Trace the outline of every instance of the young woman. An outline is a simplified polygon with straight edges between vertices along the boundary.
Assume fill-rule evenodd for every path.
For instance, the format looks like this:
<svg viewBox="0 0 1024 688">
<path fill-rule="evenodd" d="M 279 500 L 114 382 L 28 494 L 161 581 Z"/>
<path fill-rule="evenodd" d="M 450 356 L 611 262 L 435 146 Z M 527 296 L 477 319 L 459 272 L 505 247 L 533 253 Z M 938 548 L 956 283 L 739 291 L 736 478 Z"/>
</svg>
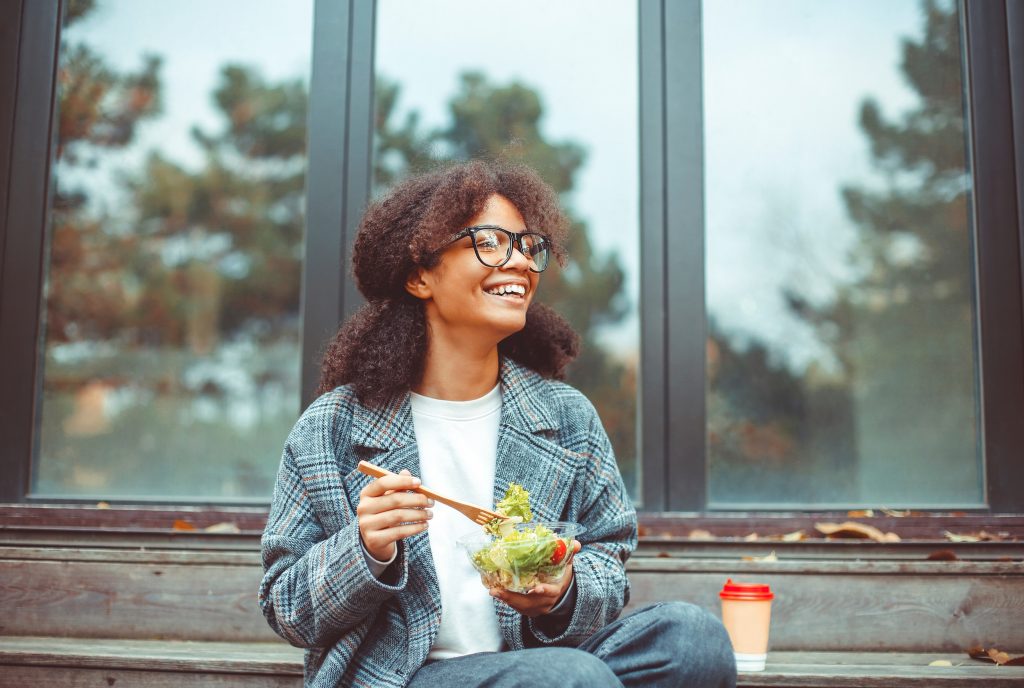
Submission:
<svg viewBox="0 0 1024 688">
<path fill-rule="evenodd" d="M 542 274 L 552 256 L 561 261 L 567 224 L 553 191 L 530 169 L 508 164 L 472 162 L 413 177 L 370 206 L 360 226 L 353 256 L 354 276 L 368 304 L 342 327 L 324 357 L 318 399 L 304 412 L 287 439 L 262 546 L 265 572 L 258 599 L 271 627 L 291 644 L 305 648 L 305 679 L 308 686 L 662 686 L 734 686 L 735 665 L 728 637 L 716 617 L 683 602 L 654 605 L 617 620 L 630 593 L 624 565 L 636 543 L 636 517 L 599 417 L 584 395 L 558 380 L 578 350 L 577 336 L 563 319 L 535 301 Z M 529 490 L 535 520 L 577 522 L 587 528 L 573 544 L 576 554 L 560 585 L 538 585 L 525 595 L 485 587 L 454 540 L 477 527 L 456 512 L 410 490 L 422 481 L 433 489 L 490 508 L 514 481 Z M 363 458 L 396 474 L 372 480 L 355 469 Z"/>
</svg>

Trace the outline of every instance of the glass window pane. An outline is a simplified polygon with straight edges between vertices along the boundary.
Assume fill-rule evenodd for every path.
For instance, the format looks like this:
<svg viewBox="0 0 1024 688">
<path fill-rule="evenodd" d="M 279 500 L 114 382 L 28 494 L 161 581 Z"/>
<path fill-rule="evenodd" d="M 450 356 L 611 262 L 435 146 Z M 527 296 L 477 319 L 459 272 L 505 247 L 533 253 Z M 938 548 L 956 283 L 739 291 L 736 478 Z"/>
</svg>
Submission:
<svg viewBox="0 0 1024 688">
<path fill-rule="evenodd" d="M 568 381 L 585 393 L 594 403 L 611 438 L 625 480 L 633 496 L 637 496 L 637 376 L 639 337 L 637 305 L 639 289 L 637 12 L 636 3 L 586 0 L 551 3 L 542 0 L 477 2 L 470 0 L 437 0 L 427 3 L 381 0 L 377 3 L 376 96 L 374 182 L 377 192 L 430 161 L 505 154 L 531 164 L 558 191 L 576 224 L 568 268 L 560 271 L 554 262 L 542 277 L 540 298 L 566 316 L 584 338 L 583 353 L 571 369 Z"/>
<path fill-rule="evenodd" d="M 36 495 L 110 498 L 149 496 L 218 499 L 265 498 L 271 491 L 283 441 L 299 412 L 299 294 L 303 236 L 306 110 L 312 27 L 312 1 L 282 3 L 246 0 L 155 2 L 77 0 L 67 3 L 59 54 L 58 130 L 46 284 L 41 416 L 31 488 Z"/>
<path fill-rule="evenodd" d="M 718 1 L 704 4 L 707 210 L 708 378 L 710 504 L 717 507 L 784 504 L 941 507 L 979 505 L 984 501 L 978 434 L 972 228 L 970 214 L 972 183 L 967 159 L 961 18 L 954 2 L 920 3 L 914 0 L 865 0 L 855 3 L 824 3 L 813 0 L 758 2 Z"/>
</svg>

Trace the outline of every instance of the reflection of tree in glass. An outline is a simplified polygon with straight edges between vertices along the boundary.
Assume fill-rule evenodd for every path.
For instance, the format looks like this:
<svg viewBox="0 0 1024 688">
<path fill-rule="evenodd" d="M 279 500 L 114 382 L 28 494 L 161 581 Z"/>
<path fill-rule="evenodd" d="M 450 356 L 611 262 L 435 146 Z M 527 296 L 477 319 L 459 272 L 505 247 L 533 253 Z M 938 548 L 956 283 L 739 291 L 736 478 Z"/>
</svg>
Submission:
<svg viewBox="0 0 1024 688">
<path fill-rule="evenodd" d="M 838 287 L 835 298 L 824 306 L 811 303 L 795 286 L 785 295 L 792 312 L 815 327 L 820 340 L 830 347 L 840 368 L 834 373 L 812 366 L 797 380 L 779 363 L 773 364 L 757 346 L 739 352 L 712 329 L 712 345 L 720 350 L 723 371 L 728 357 L 737 359 L 729 375 L 744 373 L 733 389 L 721 382 L 710 402 L 722 406 L 722 427 L 712 429 L 712 445 L 723 443 L 716 458 L 740 485 L 745 464 L 771 465 L 772 450 L 782 485 L 793 487 L 787 476 L 796 476 L 797 500 L 803 485 L 821 499 L 886 501 L 891 505 L 906 497 L 906 481 L 892 480 L 892 466 L 928 481 L 932 499 L 962 499 L 964 486 L 975 483 L 972 341 L 971 249 L 967 207 L 970 184 L 966 167 L 959 15 L 952 4 L 924 1 L 924 33 L 919 39 L 903 39 L 902 72 L 919 97 L 918 105 L 895 122 L 884 119 L 879 104 L 869 97 L 861 106 L 860 121 L 882 184 L 843 187 L 843 199 L 859 233 L 852 257 L 858 279 Z M 753 498 L 770 496 L 770 481 L 748 487 Z M 743 433 L 759 441 L 743 443 Z"/>
<path fill-rule="evenodd" d="M 305 167 L 306 88 L 300 79 L 266 83 L 253 68 L 224 64 L 212 100 L 223 124 L 217 131 L 191 131 L 203 154 L 202 164 L 191 170 L 173 161 L 174 150 L 150 151 L 142 164 L 113 171 L 114 151 L 138 146 L 138 126 L 161 113 L 160 58 L 147 56 L 138 72 L 115 71 L 102 55 L 103 41 L 92 45 L 78 39 L 76 23 L 91 15 L 95 2 L 75 0 L 67 4 L 59 60 L 57 172 L 47 290 L 47 356 L 39 489 L 64 493 L 111 490 L 136 494 L 265 495 L 271 486 L 281 439 L 293 422 L 296 409 L 287 400 L 297 398 L 298 313 L 302 248 L 302 203 Z M 108 202 L 114 189 L 125 191 L 116 204 Z M 64 343 L 81 343 L 69 359 Z"/>
<path fill-rule="evenodd" d="M 585 161 L 585 151 L 575 142 L 550 142 L 541 131 L 543 105 L 537 90 L 515 82 L 505 85 L 491 84 L 483 74 L 473 72 L 462 75 L 459 90 L 449 102 L 449 125 L 433 132 L 420 132 L 418 114 L 412 110 L 401 123 L 395 123 L 400 85 L 378 79 L 375 123 L 376 127 L 375 184 L 378 188 L 389 185 L 406 174 L 446 160 L 463 160 L 473 157 L 505 157 L 521 161 L 535 168 L 562 196 L 574 225 L 568 248 L 571 264 L 563 271 L 555 264 L 544 273 L 540 298 L 563 314 L 584 338 L 581 356 L 570 370 L 569 381 L 583 391 L 595 404 L 612 440 L 627 483 L 632 487 L 635 477 L 636 360 L 631 351 L 629 357 L 602 349 L 595 337 L 602 326 L 620 323 L 628 308 L 623 292 L 623 272 L 615 255 L 600 256 L 593 249 L 585 224 L 575 216 L 567 198 Z"/>
<path fill-rule="evenodd" d="M 134 238 L 111 232 L 94 213 L 87 212 L 88 193 L 69 184 L 57 184 L 54 194 L 46 316 L 49 340 L 58 342 L 82 339 L 109 339 L 118 335 L 131 294 L 121 272 L 134 247 Z M 138 124 L 160 113 L 159 57 L 147 56 L 141 69 L 134 73 L 118 73 L 107 66 L 102 58 L 87 45 L 62 42 L 60 49 L 58 139 L 56 153 L 58 169 L 62 171 L 94 167 L 104 151 L 123 148 L 132 142 Z M 65 30 L 90 12 L 94 6 L 93 0 L 74 0 L 68 4 L 64 25 Z"/>
</svg>

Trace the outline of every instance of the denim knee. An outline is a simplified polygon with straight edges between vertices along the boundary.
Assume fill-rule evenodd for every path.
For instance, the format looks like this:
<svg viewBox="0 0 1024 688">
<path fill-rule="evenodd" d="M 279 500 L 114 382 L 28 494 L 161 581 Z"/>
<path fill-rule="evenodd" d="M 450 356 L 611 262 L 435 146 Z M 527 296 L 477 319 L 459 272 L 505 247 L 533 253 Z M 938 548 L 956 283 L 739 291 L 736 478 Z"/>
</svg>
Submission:
<svg viewBox="0 0 1024 688">
<path fill-rule="evenodd" d="M 622 686 L 609 666 L 599 658 L 585 651 L 574 648 L 560 647 L 551 647 L 538 650 L 544 659 L 534 665 L 539 672 L 534 685 L 557 685 L 561 688 L 598 688 L 608 686 Z"/>
<path fill-rule="evenodd" d="M 718 618 L 704 609 L 693 604 L 681 602 L 666 602 L 651 607 L 650 611 L 658 616 L 655 623 L 660 632 L 675 638 L 680 651 L 673 654 L 675 666 L 681 685 L 691 686 L 734 686 L 736 682 L 736 668 L 732 645 L 726 630 Z"/>
</svg>

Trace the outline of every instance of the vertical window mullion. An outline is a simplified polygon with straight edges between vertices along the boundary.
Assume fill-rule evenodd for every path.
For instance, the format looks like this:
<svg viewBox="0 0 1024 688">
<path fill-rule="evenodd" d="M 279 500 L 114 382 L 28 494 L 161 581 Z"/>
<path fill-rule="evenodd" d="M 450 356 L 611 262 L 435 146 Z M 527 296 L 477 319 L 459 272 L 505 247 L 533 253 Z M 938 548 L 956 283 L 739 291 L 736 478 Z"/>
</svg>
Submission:
<svg viewBox="0 0 1024 688">
<path fill-rule="evenodd" d="M 641 331 L 641 362 L 639 458 L 642 510 L 661 511 L 667 507 L 667 394 L 665 253 L 666 233 L 664 46 L 664 21 L 663 2 L 638 2 L 639 52 L 640 151 Z"/>
<path fill-rule="evenodd" d="M 351 20 L 350 3 L 330 0 L 317 0 L 314 13 L 314 31 L 308 131 L 307 211 L 302 283 L 302 381 L 301 404 L 303 408 L 313 400 L 319 377 L 318 357 L 324 342 L 336 330 L 342 309 L 346 273 L 341 266 L 345 257 L 344 245 L 346 138 L 349 126 L 348 114 Z"/>
<path fill-rule="evenodd" d="M 994 512 L 1020 511 L 1024 506 L 1021 495 L 1024 484 L 1024 464 L 1019 460 L 1024 448 L 1024 427 L 1019 422 L 1024 403 L 1024 324 L 1022 312 L 1020 231 L 1016 196 L 1017 188 L 1013 149 L 1006 143 L 1013 140 L 1013 131 L 1006 3 L 971 0 L 965 3 L 972 160 L 976 200 L 974 209 L 977 247 L 977 275 L 984 451 L 989 507 Z"/>
<path fill-rule="evenodd" d="M 703 114 L 702 13 L 700 0 L 665 2 L 665 143 L 666 232 L 665 249 L 667 324 L 667 405 L 668 509 L 675 511 L 696 511 L 705 508 L 707 486 L 705 349 L 706 343 L 706 319 L 704 237 Z"/>
<path fill-rule="evenodd" d="M 7 19 L 9 14 L 20 15 L 20 35 L 17 43 L 16 84 L 9 84 L 0 97 L 13 99 L 13 123 L 10 140 L 10 159 L 0 161 L 8 167 L 7 206 L 0 237 L 4 242 L 3 265 L 0 274 L 0 417 L 0 465 L 4 478 L 0 483 L 0 501 L 19 501 L 25 498 L 28 487 L 33 451 L 38 340 L 41 329 L 41 302 L 44 277 L 43 260 L 46 231 L 54 112 L 55 70 L 61 8 L 59 3 L 24 2 L 18 12 L 18 3 L 8 3 L 0 18 Z"/>
</svg>

